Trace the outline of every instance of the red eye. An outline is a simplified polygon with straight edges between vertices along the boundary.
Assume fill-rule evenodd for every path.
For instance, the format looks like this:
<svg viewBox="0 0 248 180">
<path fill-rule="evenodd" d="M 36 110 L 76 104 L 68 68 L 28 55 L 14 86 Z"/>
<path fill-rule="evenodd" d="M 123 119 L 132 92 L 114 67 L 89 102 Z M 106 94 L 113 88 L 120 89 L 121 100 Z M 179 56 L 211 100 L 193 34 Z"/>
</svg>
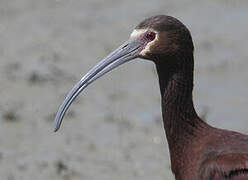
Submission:
<svg viewBox="0 0 248 180">
<path fill-rule="evenodd" d="M 145 36 L 147 40 L 150 40 L 151 41 L 155 39 L 156 34 L 153 32 L 147 32 Z"/>
</svg>

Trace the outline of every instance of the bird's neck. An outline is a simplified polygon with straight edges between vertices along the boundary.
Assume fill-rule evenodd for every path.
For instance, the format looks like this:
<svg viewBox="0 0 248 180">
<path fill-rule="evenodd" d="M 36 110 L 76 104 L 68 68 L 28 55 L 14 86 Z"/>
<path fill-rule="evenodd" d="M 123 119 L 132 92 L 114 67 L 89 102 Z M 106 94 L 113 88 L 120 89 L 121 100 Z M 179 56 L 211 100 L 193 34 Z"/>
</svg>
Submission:
<svg viewBox="0 0 248 180">
<path fill-rule="evenodd" d="M 162 99 L 162 109 L 164 126 L 170 150 L 171 154 L 173 153 L 173 149 L 185 148 L 181 146 L 185 146 L 196 136 L 199 131 L 199 129 L 206 124 L 200 119 L 195 111 L 193 102 L 192 98 L 193 82 L 193 67 L 194 69 L 193 54 L 189 54 L 183 55 L 176 57 L 168 57 L 161 60 L 156 63 L 156 66 L 159 78 L 160 88 Z"/>
</svg>

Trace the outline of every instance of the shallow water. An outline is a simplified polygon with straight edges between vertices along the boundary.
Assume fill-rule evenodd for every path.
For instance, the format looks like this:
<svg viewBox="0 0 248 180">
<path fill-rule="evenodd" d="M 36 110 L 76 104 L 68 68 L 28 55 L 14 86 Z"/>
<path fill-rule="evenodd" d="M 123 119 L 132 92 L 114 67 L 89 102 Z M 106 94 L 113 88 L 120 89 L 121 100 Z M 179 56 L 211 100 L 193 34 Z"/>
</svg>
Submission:
<svg viewBox="0 0 248 180">
<path fill-rule="evenodd" d="M 248 92 L 247 52 L 248 44 L 247 38 L 248 26 L 248 1 L 227 0 L 202 2 L 191 0 L 183 0 L 179 2 L 159 0 L 153 1 L 120 1 L 108 0 L 104 1 L 46 0 L 39 1 L 25 0 L 0 0 L 0 93 L 1 97 L 0 108 L 0 180 L 58 179 L 73 180 L 84 179 L 97 180 L 152 179 L 156 180 L 173 179 L 170 169 L 168 149 L 162 126 L 159 89 L 155 69 L 151 62 L 140 60 L 134 61 L 120 67 L 91 85 L 77 100 L 70 109 L 65 119 L 61 130 L 57 133 L 52 132 L 54 115 L 67 92 L 93 65 L 127 39 L 130 33 L 137 23 L 149 16 L 159 14 L 167 14 L 175 16 L 185 23 L 191 31 L 195 46 L 195 83 L 194 98 L 197 111 L 206 118 L 207 122 L 217 127 L 248 133 L 247 122 Z"/>
</svg>

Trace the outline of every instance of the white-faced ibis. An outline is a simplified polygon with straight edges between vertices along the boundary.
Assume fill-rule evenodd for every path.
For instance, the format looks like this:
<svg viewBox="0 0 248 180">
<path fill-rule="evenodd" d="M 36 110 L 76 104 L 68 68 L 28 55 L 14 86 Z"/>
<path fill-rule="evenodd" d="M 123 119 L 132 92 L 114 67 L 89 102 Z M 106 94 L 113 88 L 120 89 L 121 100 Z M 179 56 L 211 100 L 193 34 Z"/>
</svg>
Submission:
<svg viewBox="0 0 248 180">
<path fill-rule="evenodd" d="M 248 180 L 248 136 L 236 132 L 214 128 L 203 121 L 197 114 L 195 110 L 192 98 L 193 82 L 194 56 L 193 55 L 194 48 L 191 35 L 188 29 L 178 19 L 165 15 L 159 15 L 147 19 L 141 22 L 134 30 L 131 35 L 129 40 L 122 45 L 101 61 L 86 74 L 73 88 L 69 93 L 59 109 L 55 119 L 55 132 L 59 129 L 64 115 L 70 105 L 80 92 L 92 82 L 104 74 L 116 67 L 126 62 L 136 58 L 141 58 L 150 60 L 155 63 L 159 79 L 162 103 L 162 111 L 164 127 L 169 146 L 172 170 L 177 180 Z"/>
</svg>

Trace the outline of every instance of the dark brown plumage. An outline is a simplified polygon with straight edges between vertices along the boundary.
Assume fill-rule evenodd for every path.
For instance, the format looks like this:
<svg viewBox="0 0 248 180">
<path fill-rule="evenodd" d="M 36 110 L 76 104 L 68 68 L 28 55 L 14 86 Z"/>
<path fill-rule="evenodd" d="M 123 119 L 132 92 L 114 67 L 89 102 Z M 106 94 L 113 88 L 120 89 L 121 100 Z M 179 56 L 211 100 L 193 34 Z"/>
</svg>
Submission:
<svg viewBox="0 0 248 180">
<path fill-rule="evenodd" d="M 169 146 L 172 170 L 177 180 L 241 180 L 248 179 L 248 136 L 236 132 L 214 128 L 200 119 L 195 110 L 192 98 L 194 61 L 193 52 L 193 42 L 189 30 L 178 20 L 169 16 L 162 15 L 149 18 L 145 20 L 138 25 L 134 34 L 128 43 L 122 46 L 114 53 L 101 62 L 109 61 L 109 59 L 115 60 L 110 62 L 119 62 L 121 58 L 126 57 L 130 60 L 139 57 L 151 60 L 156 64 L 160 87 L 162 103 L 162 112 L 165 131 Z M 96 73 L 91 70 L 92 77 L 85 76 L 72 90 L 61 107 L 56 118 L 56 130 L 58 129 L 65 112 L 74 98 L 74 94 L 78 95 L 79 92 L 94 80 L 94 76 L 100 77 L 103 73 L 98 75 L 110 64 L 103 67 L 95 67 L 101 69 Z M 132 49 L 129 53 L 120 54 L 128 47 Z"/>
<path fill-rule="evenodd" d="M 164 41 L 168 43 L 168 38 L 170 43 L 161 54 L 157 58 L 157 54 L 151 55 L 151 59 L 155 62 L 159 78 L 160 87 L 162 98 L 162 109 L 164 126 L 169 146 L 171 160 L 172 170 L 175 175 L 176 179 L 190 180 L 235 179 L 248 179 L 248 136 L 238 133 L 214 128 L 204 122 L 200 119 L 195 111 L 192 98 L 193 82 L 193 68 L 194 64 L 193 55 L 193 43 L 189 32 L 186 27 L 174 18 L 166 16 L 158 16 L 146 20 L 139 25 L 138 28 L 146 28 L 150 26 L 156 30 L 161 31 L 165 30 L 165 36 Z M 159 48 L 155 46 L 152 49 Z M 156 19 L 154 24 L 154 19 Z"/>
</svg>

